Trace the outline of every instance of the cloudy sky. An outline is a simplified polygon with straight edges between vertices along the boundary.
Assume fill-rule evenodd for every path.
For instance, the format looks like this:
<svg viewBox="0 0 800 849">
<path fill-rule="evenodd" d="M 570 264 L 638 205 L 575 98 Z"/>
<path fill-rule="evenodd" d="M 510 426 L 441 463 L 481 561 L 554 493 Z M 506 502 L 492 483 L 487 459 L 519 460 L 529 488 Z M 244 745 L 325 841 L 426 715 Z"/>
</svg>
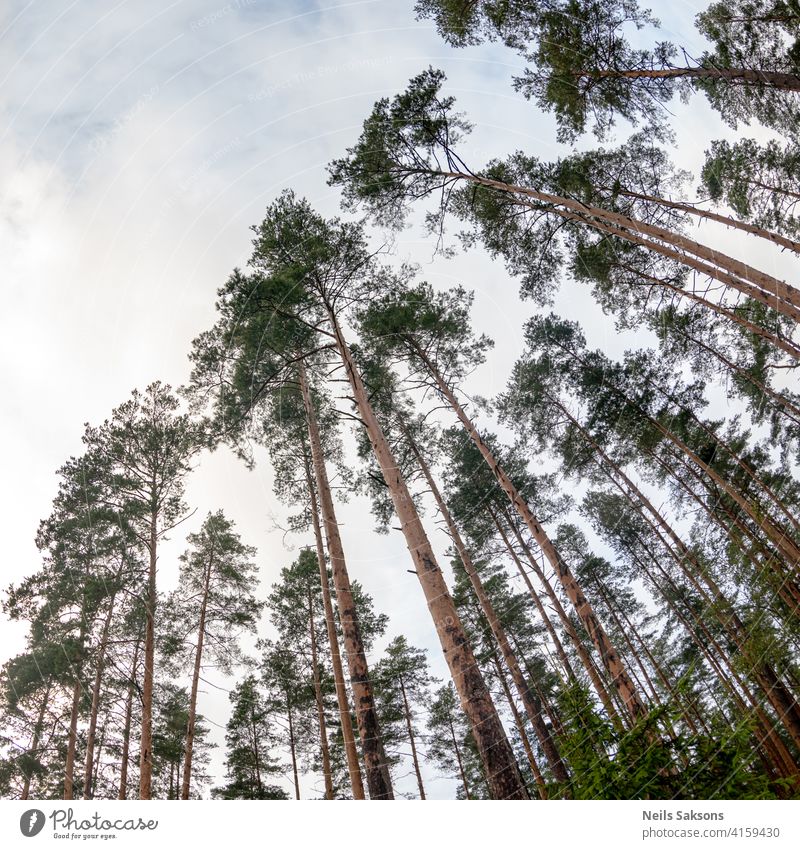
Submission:
<svg viewBox="0 0 800 849">
<path fill-rule="evenodd" d="M 213 322 L 215 293 L 233 267 L 247 262 L 252 226 L 281 189 L 291 186 L 327 215 L 338 212 L 338 194 L 326 185 L 325 164 L 353 143 L 374 100 L 401 90 L 409 78 L 430 64 L 447 70 L 447 87 L 477 126 L 462 155 L 473 165 L 518 147 L 546 158 L 558 154 L 553 121 L 514 93 L 509 80 L 520 65 L 515 55 L 496 45 L 457 51 L 445 46 L 427 22 L 415 22 L 411 0 L 365 0 L 347 3 L 247 0 L 193 2 L 5 2 L 0 17 L 0 167 L 0 270 L 4 299 L 0 320 L 0 454 L 3 537 L 2 579 L 5 585 L 37 569 L 34 533 L 56 490 L 55 469 L 79 450 L 84 421 L 98 423 L 135 388 L 158 379 L 178 386 L 188 378 L 187 352 L 192 339 Z M 515 283 L 480 251 L 448 261 L 433 260 L 420 226 L 411 226 L 396 243 L 397 259 L 414 259 L 437 286 L 461 282 L 476 290 L 476 325 L 497 340 L 497 348 L 471 384 L 475 391 L 490 396 L 501 388 L 520 346 L 522 321 L 533 309 L 518 302 Z M 203 459 L 189 486 L 189 502 L 199 513 L 182 531 L 194 530 L 208 510 L 224 507 L 248 543 L 257 545 L 264 589 L 295 554 L 285 546 L 309 543 L 304 537 L 286 541 L 279 529 L 287 513 L 274 499 L 266 463 L 250 473 L 224 450 Z M 351 571 L 391 617 L 389 636 L 404 632 L 412 642 L 429 648 L 434 667 L 442 677 L 445 670 L 419 585 L 407 571 L 407 555 L 400 538 L 373 536 L 364 503 L 355 498 L 340 511 Z M 678 162 L 696 170 L 709 139 L 732 135 L 698 97 L 687 107 L 678 104 Z M 590 342 L 616 354 L 627 345 L 578 290 L 561 293 L 556 308 L 563 314 L 587 318 Z M 701 52 L 691 21 L 700 3 L 674 2 L 662 35 Z M 20 626 L 0 620 L 0 663 L 20 649 L 25 632 Z M 164 590 L 174 586 L 180 536 L 162 552 L 159 581 Z M 224 725 L 228 700 L 217 692 L 202 694 L 201 712 Z M 431 786 L 431 796 L 448 795 L 453 789 L 446 780 Z M 440 552 L 447 547 L 443 533 L 433 533 Z M 218 779 L 224 752 L 213 756 Z"/>
</svg>

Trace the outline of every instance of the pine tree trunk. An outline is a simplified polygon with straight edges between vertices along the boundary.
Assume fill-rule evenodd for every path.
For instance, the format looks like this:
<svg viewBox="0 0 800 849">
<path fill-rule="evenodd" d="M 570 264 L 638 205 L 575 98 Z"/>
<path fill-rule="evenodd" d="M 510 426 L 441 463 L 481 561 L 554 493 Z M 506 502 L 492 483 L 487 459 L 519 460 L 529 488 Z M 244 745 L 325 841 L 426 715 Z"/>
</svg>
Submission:
<svg viewBox="0 0 800 849">
<path fill-rule="evenodd" d="M 121 801 L 127 799 L 128 767 L 129 763 L 133 700 L 140 643 L 141 638 L 137 637 L 135 645 L 131 673 L 131 678 L 128 688 L 128 693 L 126 701 L 125 718 L 123 734 L 123 744 L 120 768 L 120 780 L 118 797 Z"/>
<path fill-rule="evenodd" d="M 105 723 L 101 726 L 99 740 L 97 746 L 97 753 L 95 758 L 94 756 L 94 769 L 89 783 L 90 785 L 90 796 L 87 798 L 94 798 L 96 790 L 102 756 L 102 753 L 105 739 L 106 727 Z"/>
<path fill-rule="evenodd" d="M 557 781 L 564 783 L 570 779 L 554 740 L 542 716 L 541 705 L 525 679 L 516 657 L 510 646 L 506 632 L 485 590 L 479 574 L 457 526 L 432 475 L 431 471 L 406 427 L 400 422 L 400 426 L 430 489 L 441 515 L 445 521 L 450 536 L 470 582 L 481 609 L 500 648 L 513 680 L 549 765 Z"/>
<path fill-rule="evenodd" d="M 296 801 L 301 799 L 300 791 L 298 768 L 297 763 L 295 739 L 294 735 L 293 718 L 290 696 L 288 692 L 286 694 L 290 750 Z"/>
<path fill-rule="evenodd" d="M 184 756 L 184 765 L 181 792 L 181 799 L 188 800 L 190 795 L 191 775 L 196 718 L 196 710 L 205 634 L 205 626 L 213 563 L 213 554 L 209 559 L 204 577 L 203 594 L 200 610 L 198 629 L 198 637 L 195 656 L 191 689 L 188 710 L 188 717 Z"/>
<path fill-rule="evenodd" d="M 508 511 L 503 508 L 504 516 L 507 524 L 514 534 L 518 544 L 525 554 L 539 581 L 542 585 L 568 636 L 610 720 L 620 733 L 625 729 L 607 689 L 595 666 L 587 649 L 574 627 L 554 590 L 520 533 Z M 487 508 L 509 551 L 513 552 L 513 548 L 503 528 L 491 508 Z M 522 563 L 515 557 L 518 568 L 525 580 L 531 595 L 535 592 Z"/>
<path fill-rule="evenodd" d="M 743 68 L 697 67 L 646 69 L 598 69 L 575 71 L 572 76 L 592 80 L 608 78 L 621 79 L 668 79 L 685 78 L 705 80 L 719 80 L 734 85 L 755 85 L 790 91 L 800 91 L 800 76 L 792 73 L 775 71 Z"/>
<path fill-rule="evenodd" d="M 560 662 L 570 683 L 578 680 L 567 654 L 550 617 L 532 583 L 526 570 L 493 510 L 487 506 L 487 511 L 500 535 L 506 550 L 511 557 L 528 590 L 530 596 L 534 602 L 540 617 L 553 643 Z M 550 585 L 540 581 L 545 587 Z M 555 609 L 560 610 L 558 604 Z"/>
<path fill-rule="evenodd" d="M 317 712 L 320 737 L 320 746 L 325 789 L 325 798 L 330 800 L 334 798 L 334 794 L 330 759 L 321 684 L 318 665 L 316 635 L 313 612 L 313 606 L 311 588 L 309 584 L 308 591 L 309 617 L 309 627 L 311 648 L 312 674 Z"/>
<path fill-rule="evenodd" d="M 532 773 L 537 786 L 538 796 L 545 801 L 549 796 L 546 783 L 536 760 L 531 743 L 526 731 L 522 717 L 515 703 L 514 698 L 497 655 L 493 652 L 492 659 L 508 705 L 510 709 Z"/>
<path fill-rule="evenodd" d="M 673 201 L 663 198 L 624 189 L 620 189 L 618 193 L 622 196 L 633 199 L 651 202 L 663 207 L 680 211 L 751 234 L 797 253 L 800 253 L 800 243 L 774 232 L 732 217 L 706 210 L 689 203 Z M 612 191 L 610 187 L 598 187 Z"/>
<path fill-rule="evenodd" d="M 470 723 L 485 771 L 491 795 L 498 799 L 528 798 L 528 794 L 488 689 L 478 667 L 452 598 L 445 582 L 405 481 L 368 399 L 365 388 L 333 311 L 329 309 L 329 320 L 361 420 L 364 424 L 372 449 L 390 493 L 430 611 L 464 711 Z"/>
<path fill-rule="evenodd" d="M 426 800 L 425 791 L 417 752 L 415 738 L 411 718 L 411 713 L 403 680 L 401 675 L 399 679 L 399 684 L 403 700 L 404 710 L 404 716 L 411 749 L 412 759 L 419 790 L 420 800 Z"/>
<path fill-rule="evenodd" d="M 105 620 L 99 645 L 96 669 L 92 692 L 92 700 L 89 727 L 87 733 L 83 796 L 84 800 L 91 798 L 91 791 L 95 740 L 100 698 L 103 671 L 108 642 L 108 638 L 114 607 L 115 597 L 113 594 L 109 603 L 109 609 Z"/>
<path fill-rule="evenodd" d="M 448 402 L 469 436 L 479 451 L 512 505 L 526 525 L 533 538 L 555 571 L 580 620 L 584 625 L 597 650 L 604 665 L 631 716 L 635 720 L 646 713 L 644 707 L 615 649 L 598 619 L 577 580 L 512 482 L 490 450 L 463 409 L 450 388 L 424 351 L 412 339 L 412 344 L 420 360 L 425 364 L 439 391 Z"/>
<path fill-rule="evenodd" d="M 263 785 L 261 776 L 260 753 L 259 740 L 255 718 L 255 714 L 251 703 L 250 721 L 250 725 L 252 733 L 252 748 L 254 761 L 256 784 L 258 791 L 258 798 L 261 798 L 263 794 Z"/>
<path fill-rule="evenodd" d="M 44 723 L 44 718 L 52 685 L 50 680 L 48 680 L 45 691 L 43 695 L 32 738 L 31 744 L 29 748 L 29 756 L 32 762 L 37 757 Z M 31 762 L 30 767 L 25 771 L 23 787 L 20 797 L 21 801 L 29 799 L 32 774 L 31 769 L 33 765 Z"/>
<path fill-rule="evenodd" d="M 388 767 L 382 754 L 380 732 L 366 657 L 357 619 L 357 615 L 330 488 L 316 415 L 304 366 L 300 363 L 299 375 L 306 414 L 310 448 L 324 528 L 327 542 L 344 641 L 345 651 L 348 662 L 356 710 L 356 717 L 361 739 L 368 788 L 371 799 L 394 799 Z"/>
<path fill-rule="evenodd" d="M 142 694 L 142 708 L 139 799 L 148 801 L 151 797 L 152 769 L 152 723 L 155 651 L 155 611 L 157 598 L 156 583 L 157 551 L 157 516 L 154 512 L 151 518 L 150 529 L 149 558 L 145 631 L 144 662 L 144 674 Z"/>
<path fill-rule="evenodd" d="M 365 796 L 359 763 L 359 759 L 352 728 L 350 707 L 346 688 L 332 603 L 330 594 L 317 497 L 307 456 L 303 456 L 311 510 L 312 522 L 314 531 L 328 641 L 331 653 L 331 662 L 337 698 L 342 733 L 352 793 L 355 800 L 363 800 Z"/>
<path fill-rule="evenodd" d="M 452 723 L 451 721 L 449 725 L 451 736 L 460 776 L 464 790 L 466 800 L 471 800 L 472 796 L 471 796 L 464 768 L 460 750 L 457 742 Z"/>
<path fill-rule="evenodd" d="M 64 800 L 70 800 L 74 798 L 74 769 L 76 756 L 77 740 L 77 728 L 79 705 L 82 689 L 80 681 L 76 678 L 73 687 L 70 720 L 68 736 L 68 747 L 65 768 L 64 791 Z"/>
<path fill-rule="evenodd" d="M 551 206 L 551 211 L 565 219 L 616 235 L 623 240 L 646 247 L 653 251 L 712 277 L 732 288 L 800 322 L 800 290 L 793 287 L 742 262 L 682 235 L 628 216 L 567 198 L 463 172 L 440 172 L 445 179 L 464 180 L 509 194 L 532 198 L 537 201 Z M 531 202 L 518 201 L 524 207 Z"/>
</svg>

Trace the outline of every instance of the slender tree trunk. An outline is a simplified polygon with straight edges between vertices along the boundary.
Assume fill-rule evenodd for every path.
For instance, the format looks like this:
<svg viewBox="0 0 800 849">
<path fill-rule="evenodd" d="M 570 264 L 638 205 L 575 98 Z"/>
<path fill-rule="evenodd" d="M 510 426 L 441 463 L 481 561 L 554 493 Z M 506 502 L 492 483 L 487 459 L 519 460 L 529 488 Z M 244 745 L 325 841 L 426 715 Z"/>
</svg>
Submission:
<svg viewBox="0 0 800 849">
<path fill-rule="evenodd" d="M 421 801 L 426 799 L 425 791 L 417 752 L 415 738 L 411 718 L 411 713 L 403 680 L 401 675 L 399 679 L 399 684 L 403 700 L 405 721 L 411 749 L 412 759 Z"/>
<path fill-rule="evenodd" d="M 45 712 L 49 699 L 52 683 L 48 680 L 42 699 L 33 734 L 31 744 L 29 748 L 29 756 L 32 762 L 37 756 L 43 728 Z M 25 770 L 23 788 L 20 797 L 21 801 L 29 799 L 32 774 L 32 769 L 33 763 Z"/>
<path fill-rule="evenodd" d="M 128 693 L 126 701 L 125 718 L 123 734 L 123 744 L 120 768 L 120 778 L 118 798 L 124 801 L 127 797 L 128 770 L 130 751 L 130 742 L 133 701 L 140 643 L 141 638 L 137 637 L 135 645 L 131 673 L 131 678 L 128 688 Z"/>
<path fill-rule="evenodd" d="M 314 622 L 312 594 L 310 584 L 308 590 L 309 618 L 309 627 L 311 647 L 312 673 L 319 726 L 322 766 L 325 785 L 325 798 L 330 800 L 334 798 L 332 775 L 322 694 L 317 655 L 316 632 Z"/>
<path fill-rule="evenodd" d="M 513 680 L 549 765 L 557 781 L 564 783 L 570 779 L 554 739 L 542 716 L 541 704 L 526 681 L 509 641 L 504 627 L 496 613 L 458 528 L 427 464 L 407 428 L 401 421 L 400 426 L 430 489 L 441 515 L 445 521 L 449 533 L 483 613 L 500 648 Z"/>
<path fill-rule="evenodd" d="M 73 686 L 68 739 L 68 747 L 65 767 L 64 788 L 64 800 L 70 800 L 74 799 L 74 773 L 77 745 L 77 727 L 82 687 L 77 669 Z M 82 628 L 80 640 L 82 646 L 84 636 Z"/>
<path fill-rule="evenodd" d="M 488 689 L 479 669 L 456 609 L 405 481 L 368 399 L 366 391 L 334 313 L 329 308 L 329 320 L 359 414 L 388 488 L 424 593 L 460 700 L 473 732 L 492 796 L 499 799 L 527 798 L 528 794 Z"/>
<path fill-rule="evenodd" d="M 443 378 L 427 355 L 412 338 L 411 343 L 421 361 L 425 364 L 439 391 L 448 402 L 467 433 L 479 451 L 512 505 L 526 525 L 530 533 L 558 576 L 565 591 L 594 644 L 605 667 L 631 716 L 635 720 L 646 712 L 644 707 L 619 657 L 578 582 L 535 516 L 491 451 Z"/>
<path fill-rule="evenodd" d="M 263 794 L 263 785 L 261 775 L 261 770 L 259 744 L 259 740 L 255 718 L 255 714 L 251 702 L 250 724 L 252 735 L 252 742 L 254 762 L 256 783 L 258 789 L 259 799 Z"/>
<path fill-rule="evenodd" d="M 157 598 L 156 583 L 157 551 L 157 513 L 152 514 L 150 526 L 149 563 L 147 590 L 144 657 L 144 674 L 142 694 L 142 709 L 139 799 L 148 801 L 151 797 L 152 769 L 152 722 L 155 650 L 155 611 Z"/>
<path fill-rule="evenodd" d="M 503 512 L 508 525 L 514 534 L 528 561 L 536 574 L 561 622 L 586 672 L 612 723 L 622 732 L 623 725 L 604 683 L 599 675 L 583 642 L 574 627 L 561 602 L 529 548 L 525 543 L 514 521 L 504 507 Z M 507 548 L 511 552 L 520 573 L 524 579 L 532 596 L 535 592 L 523 564 L 519 560 L 506 533 L 494 512 L 491 508 L 487 508 Z"/>
<path fill-rule="evenodd" d="M 188 800 L 190 795 L 191 774 L 196 718 L 196 710 L 205 634 L 205 626 L 213 563 L 213 554 L 209 559 L 204 577 L 203 594 L 200 610 L 198 628 L 198 633 L 188 711 L 188 717 L 184 756 L 184 765 L 181 792 L 182 800 Z"/>
<path fill-rule="evenodd" d="M 508 705 L 510 709 L 525 752 L 527 760 L 537 786 L 537 791 L 540 798 L 546 800 L 549 796 L 546 783 L 536 760 L 531 743 L 526 731 L 522 717 L 515 703 L 514 698 L 497 655 L 493 652 L 492 659 Z"/>
<path fill-rule="evenodd" d="M 540 617 L 553 643 L 561 664 L 564 669 L 569 681 L 578 681 L 567 654 L 549 615 L 532 583 L 528 574 L 518 555 L 493 510 L 487 506 L 487 511 L 500 535 L 506 550 L 511 557 L 528 590 L 530 596 L 534 602 Z M 560 603 L 554 607 L 558 612 Z M 542 581 L 540 576 L 540 581 L 544 586 L 546 581 Z M 568 634 L 573 633 L 568 629 Z"/>
<path fill-rule="evenodd" d="M 509 194 L 526 197 L 551 206 L 552 212 L 567 220 L 574 221 L 617 236 L 626 241 L 644 246 L 655 252 L 709 275 L 730 287 L 795 319 L 800 321 L 800 291 L 789 285 L 746 264 L 675 232 L 617 213 L 567 198 L 463 172 L 439 172 L 447 180 L 464 180 Z M 532 202 L 516 201 L 524 206 Z"/>
<path fill-rule="evenodd" d="M 687 78 L 705 80 L 717 80 L 736 85 L 754 85 L 793 91 L 800 91 L 800 76 L 792 73 L 744 68 L 694 67 L 651 69 L 592 69 L 573 72 L 574 77 L 592 80 L 608 78 L 621 79 L 666 79 Z"/>
<path fill-rule="evenodd" d="M 352 728 L 350 707 L 345 682 L 329 586 L 316 491 L 312 478 L 308 457 L 304 455 L 304 462 L 315 538 L 327 632 L 331 655 L 331 663 L 335 686 L 344 746 L 353 798 L 362 801 L 365 797 L 357 750 Z"/>
<path fill-rule="evenodd" d="M 94 756 L 94 769 L 90 781 L 90 796 L 87 798 L 94 798 L 96 790 L 102 756 L 103 747 L 105 741 L 106 727 L 105 723 L 101 726 L 99 740 L 97 746 L 97 753 L 95 758 Z"/>
<path fill-rule="evenodd" d="M 312 462 L 316 479 L 317 489 L 333 575 L 335 589 L 355 703 L 357 724 L 360 732 L 368 788 L 371 799 L 394 799 L 388 768 L 382 753 L 381 738 L 368 667 L 363 645 L 332 496 L 330 489 L 316 414 L 305 369 L 301 362 L 299 369 L 299 375 L 306 416 Z"/>
<path fill-rule="evenodd" d="M 772 231 L 759 227 L 729 216 L 707 210 L 690 203 L 673 201 L 663 198 L 624 189 L 620 189 L 618 194 L 629 198 L 653 203 L 666 208 L 677 210 L 736 229 L 752 234 L 796 253 L 800 253 L 800 243 Z"/>
<path fill-rule="evenodd" d="M 84 778 L 83 799 L 91 799 L 91 793 L 95 740 L 99 707 L 101 686 L 110 627 L 114 610 L 115 596 L 112 594 L 109 604 L 109 609 L 104 623 L 99 645 L 95 675 L 92 692 L 92 700 L 89 726 L 87 736 Z"/>
<path fill-rule="evenodd" d="M 451 721 L 449 725 L 451 736 L 460 776 L 464 790 L 466 799 L 471 800 L 472 796 L 471 796 L 464 768 L 460 750 L 457 741 L 452 723 Z"/>
<path fill-rule="evenodd" d="M 301 796 L 300 793 L 299 778 L 296 754 L 296 749 L 294 733 L 292 708 L 289 694 L 287 691 L 286 695 L 288 719 L 288 724 L 290 747 L 290 751 L 296 800 L 300 800 Z"/>
</svg>

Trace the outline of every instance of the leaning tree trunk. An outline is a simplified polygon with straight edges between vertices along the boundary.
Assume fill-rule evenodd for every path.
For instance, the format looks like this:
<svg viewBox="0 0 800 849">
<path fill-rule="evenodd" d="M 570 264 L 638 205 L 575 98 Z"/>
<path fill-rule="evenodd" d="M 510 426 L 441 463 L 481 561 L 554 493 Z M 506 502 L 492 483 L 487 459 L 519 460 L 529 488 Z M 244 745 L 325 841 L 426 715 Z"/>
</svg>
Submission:
<svg viewBox="0 0 800 849">
<path fill-rule="evenodd" d="M 569 776 L 552 735 L 542 716 L 541 704 L 523 675 L 518 661 L 509 643 L 505 629 L 496 613 L 458 528 L 427 464 L 407 428 L 400 421 L 400 426 L 429 487 L 471 584 L 482 611 L 500 648 L 513 680 L 549 765 L 557 782 L 568 783 Z"/>
<path fill-rule="evenodd" d="M 415 341 L 410 341 L 417 355 L 429 371 L 439 391 L 448 402 L 472 441 L 478 449 L 514 508 L 525 523 L 533 538 L 557 574 L 562 585 L 593 642 L 605 667 L 633 720 L 645 714 L 645 709 L 618 654 L 596 616 L 579 583 L 533 513 L 491 451 L 443 378 L 426 354 Z"/>
<path fill-rule="evenodd" d="M 371 799 L 394 799 L 388 768 L 382 750 L 380 732 L 366 657 L 357 618 L 357 614 L 329 483 L 316 414 L 305 369 L 301 362 L 298 370 L 306 416 L 310 448 L 335 588 L 355 703 L 357 723 L 361 739 L 368 788 Z"/>
<path fill-rule="evenodd" d="M 314 623 L 312 594 L 310 584 L 308 590 L 309 618 L 309 627 L 311 648 L 312 674 L 320 738 L 320 746 L 326 799 L 333 800 L 334 794 L 332 776 L 323 698 L 318 664 L 316 632 Z"/>
<path fill-rule="evenodd" d="M 734 85 L 757 85 L 789 91 L 800 91 L 800 76 L 787 72 L 742 68 L 703 67 L 691 67 L 654 69 L 650 68 L 636 69 L 590 69 L 573 72 L 571 76 L 588 80 L 607 79 L 673 79 L 684 78 L 706 80 L 717 80 Z"/>
<path fill-rule="evenodd" d="M 303 457 L 311 510 L 312 523 L 314 531 L 327 633 L 331 654 L 331 661 L 344 746 L 353 798 L 362 801 L 365 797 L 358 755 L 352 727 L 350 707 L 345 682 L 329 586 L 316 491 L 307 456 Z"/>
<path fill-rule="evenodd" d="M 564 219 L 588 226 L 603 232 L 611 233 L 628 242 L 644 246 L 652 251 L 710 276 L 730 288 L 740 292 L 800 322 L 800 291 L 784 282 L 742 262 L 678 233 L 633 218 L 629 216 L 568 198 L 460 171 L 437 171 L 446 180 L 463 180 L 521 198 L 532 198 L 535 202 L 547 204 L 553 213 Z M 530 206 L 532 201 L 518 200 L 520 206 Z"/>
<path fill-rule="evenodd" d="M 87 733 L 84 779 L 83 798 L 87 799 L 91 798 L 95 741 L 103 671 L 108 644 L 108 637 L 114 608 L 115 596 L 112 595 L 109 604 L 109 609 L 104 623 L 98 650 L 98 654 L 92 692 L 92 700 L 89 727 Z"/>
<path fill-rule="evenodd" d="M 493 651 L 492 661 L 508 705 L 510 709 L 532 773 L 537 786 L 537 790 L 540 798 L 546 800 L 549 796 L 546 783 L 536 760 L 530 740 L 526 731 L 523 719 L 516 705 L 504 671 L 497 655 Z"/>
<path fill-rule="evenodd" d="M 155 610 L 157 597 L 156 590 L 157 546 L 157 517 L 155 513 L 151 517 L 150 527 L 149 560 L 145 631 L 144 662 L 144 673 L 142 695 L 142 709 L 139 796 L 140 800 L 149 800 L 151 796 L 152 770 L 152 722 L 155 654 Z"/>
<path fill-rule="evenodd" d="M 388 489 L 429 608 L 463 709 L 469 721 L 485 771 L 491 795 L 498 799 L 525 799 L 528 794 L 510 745 L 486 684 L 478 667 L 466 634 L 405 481 L 368 398 L 362 379 L 356 368 L 349 348 L 333 311 L 329 307 L 329 321 L 357 408 Z"/>
<path fill-rule="evenodd" d="M 181 799 L 188 800 L 190 793 L 192 760 L 196 721 L 196 710 L 205 634 L 205 626 L 213 563 L 213 556 L 210 556 L 204 577 L 203 594 L 200 610 L 198 629 L 198 635 L 189 703 L 184 758 L 184 766 L 181 791 Z"/>
</svg>

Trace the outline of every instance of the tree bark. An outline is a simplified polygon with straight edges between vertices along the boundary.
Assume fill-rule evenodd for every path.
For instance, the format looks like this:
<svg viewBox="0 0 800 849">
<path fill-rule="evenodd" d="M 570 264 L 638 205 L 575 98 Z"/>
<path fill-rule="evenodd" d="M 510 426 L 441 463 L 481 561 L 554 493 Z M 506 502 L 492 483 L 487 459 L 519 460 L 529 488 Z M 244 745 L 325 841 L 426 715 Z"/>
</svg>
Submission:
<svg viewBox="0 0 800 849">
<path fill-rule="evenodd" d="M 329 586 L 316 491 L 313 481 L 308 458 L 304 454 L 304 464 L 311 508 L 311 513 L 315 539 L 327 633 L 331 654 L 331 660 L 344 746 L 353 798 L 362 801 L 365 797 L 359 759 L 352 728 L 350 707 L 345 682 Z"/>
<path fill-rule="evenodd" d="M 462 624 L 405 481 L 368 399 L 367 394 L 333 310 L 328 308 L 331 329 L 352 390 L 356 405 L 400 521 L 407 546 L 416 566 L 416 572 L 426 598 L 463 709 L 468 718 L 486 774 L 490 792 L 494 798 L 506 799 L 528 798 L 528 794 L 488 689 L 477 665 Z"/>
<path fill-rule="evenodd" d="M 382 753 L 380 732 L 366 657 L 361 636 L 341 539 L 328 479 L 316 414 L 304 365 L 301 363 L 298 370 L 306 416 L 311 455 L 333 576 L 356 710 L 356 717 L 361 739 L 367 783 L 371 799 L 394 799 L 388 768 Z"/>
</svg>

